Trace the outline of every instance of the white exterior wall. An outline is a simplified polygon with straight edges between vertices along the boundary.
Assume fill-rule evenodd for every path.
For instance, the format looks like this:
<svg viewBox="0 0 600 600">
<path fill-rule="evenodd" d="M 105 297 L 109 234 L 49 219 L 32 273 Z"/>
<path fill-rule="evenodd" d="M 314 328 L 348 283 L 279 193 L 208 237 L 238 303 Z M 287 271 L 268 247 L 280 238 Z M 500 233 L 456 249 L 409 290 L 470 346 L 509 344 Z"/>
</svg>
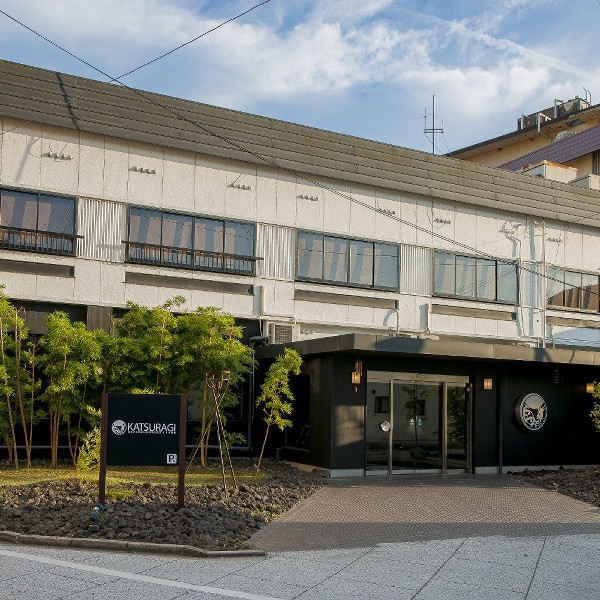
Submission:
<svg viewBox="0 0 600 600">
<path fill-rule="evenodd" d="M 81 235 L 76 258 L 0 250 L 0 259 L 74 266 L 74 278 L 0 272 L 0 280 L 9 296 L 16 299 L 122 307 L 128 300 L 154 306 L 177 294 L 184 295 L 191 309 L 199 305 L 217 306 L 239 317 L 296 324 L 299 339 L 350 332 L 382 332 L 429 336 L 446 335 L 533 342 L 544 334 L 544 288 L 537 274 L 551 265 L 597 274 L 600 231 L 582 225 L 550 221 L 413 194 L 337 181 L 319 180 L 328 187 L 354 199 L 357 203 L 286 172 L 213 157 L 5 119 L 0 140 L 0 186 L 77 197 L 77 233 Z M 127 205 L 256 223 L 256 255 L 265 259 L 257 264 L 256 278 L 124 263 L 122 240 L 126 240 Z M 399 244 L 400 293 L 295 281 L 297 230 L 304 230 Z M 467 255 L 479 252 L 521 263 L 520 307 L 432 297 L 432 265 L 434 248 Z M 255 296 L 239 294 L 125 283 L 126 272 L 255 285 Z M 547 327 L 548 343 L 600 345 L 600 328 L 557 326 Z M 348 303 L 295 299 L 296 291 L 335 294 L 353 299 Z M 600 322 L 600 315 L 564 310 L 548 310 L 548 314 Z M 432 304 L 448 308 L 475 309 L 474 315 L 433 313 Z M 516 312 L 517 320 L 487 318 L 486 311 Z M 398 308 L 379 308 L 374 300 L 396 301 Z M 66 161 L 43 156 L 50 152 L 72 157 Z M 392 218 L 382 211 L 394 212 Z"/>
</svg>

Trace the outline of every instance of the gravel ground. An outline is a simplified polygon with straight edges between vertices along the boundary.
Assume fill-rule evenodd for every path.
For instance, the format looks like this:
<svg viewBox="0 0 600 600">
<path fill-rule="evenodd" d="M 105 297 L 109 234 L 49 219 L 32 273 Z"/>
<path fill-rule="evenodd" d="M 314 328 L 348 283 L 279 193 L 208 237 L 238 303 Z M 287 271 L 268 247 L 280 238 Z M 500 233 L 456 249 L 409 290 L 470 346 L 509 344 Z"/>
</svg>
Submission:
<svg viewBox="0 0 600 600">
<path fill-rule="evenodd" d="M 210 550 L 226 550 L 248 548 L 247 540 L 258 529 L 316 491 L 322 485 L 317 478 L 280 463 L 269 465 L 270 478 L 240 485 L 238 489 L 229 489 L 229 496 L 224 499 L 222 486 L 186 486 L 186 506 L 179 511 L 176 507 L 177 490 L 175 485 L 125 484 L 121 488 L 133 492 L 133 496 L 118 500 L 107 497 L 107 503 L 96 520 L 91 519 L 92 508 L 97 497 L 97 485 L 73 481 L 68 481 L 22 486 L 0 486 L 0 530 L 42 535 L 95 538 L 162 543 L 184 544 Z M 89 530 L 89 525 L 100 525 L 96 533 Z"/>
<path fill-rule="evenodd" d="M 596 506 L 600 506 L 600 467 L 589 468 L 577 470 L 563 469 L 562 467 L 557 470 L 547 470 L 531 471 L 527 470 L 519 473 L 512 473 L 512 475 L 521 477 L 532 483 L 566 495 L 582 501 L 590 503 Z"/>
</svg>

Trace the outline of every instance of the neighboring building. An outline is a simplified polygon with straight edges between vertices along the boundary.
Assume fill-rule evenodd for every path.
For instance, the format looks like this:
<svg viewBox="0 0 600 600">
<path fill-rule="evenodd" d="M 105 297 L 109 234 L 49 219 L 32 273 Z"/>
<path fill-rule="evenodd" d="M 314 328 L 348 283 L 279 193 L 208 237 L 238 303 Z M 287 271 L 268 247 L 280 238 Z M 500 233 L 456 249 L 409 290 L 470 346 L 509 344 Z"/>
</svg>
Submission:
<svg viewBox="0 0 600 600">
<path fill-rule="evenodd" d="M 400 470 L 469 470 L 480 472 L 539 465 L 599 463 L 600 449 L 587 415 L 592 405 L 584 385 L 600 377 L 595 350 L 600 346 L 599 266 L 600 192 L 394 146 L 2 61 L 0 65 L 0 280 L 10 298 L 26 308 L 32 332 L 43 333 L 45 315 L 58 306 L 92 327 L 107 327 L 129 300 L 153 307 L 180 293 L 191 307 L 213 305 L 233 314 L 246 327 L 246 339 L 263 334 L 272 344 L 257 350 L 266 361 L 280 349 L 276 343 L 292 343 L 305 357 L 304 375 L 299 379 L 295 426 L 287 435 L 279 454 L 331 470 L 331 474 L 375 472 L 387 465 L 387 435 L 378 428 L 394 403 L 394 467 Z M 526 395 L 521 416 L 514 412 Z"/>
<path fill-rule="evenodd" d="M 593 105 L 582 99 L 577 97 L 566 102 L 555 100 L 554 106 L 518 119 L 516 131 L 452 152 L 449 156 L 488 166 L 496 167 L 506 170 L 523 172 L 528 175 L 566 182 L 572 182 L 579 186 L 600 190 L 600 105 Z"/>
</svg>

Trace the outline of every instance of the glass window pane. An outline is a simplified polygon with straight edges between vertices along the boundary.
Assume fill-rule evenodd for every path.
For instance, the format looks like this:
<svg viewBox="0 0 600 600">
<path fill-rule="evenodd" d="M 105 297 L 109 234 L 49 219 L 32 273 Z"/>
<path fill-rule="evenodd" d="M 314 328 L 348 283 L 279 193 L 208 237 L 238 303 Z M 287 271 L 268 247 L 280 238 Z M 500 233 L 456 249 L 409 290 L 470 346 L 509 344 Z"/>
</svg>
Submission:
<svg viewBox="0 0 600 600">
<path fill-rule="evenodd" d="M 348 282 L 348 258 L 349 244 L 348 240 L 325 236 L 323 246 L 323 279 L 328 281 L 339 282 Z"/>
<path fill-rule="evenodd" d="M 470 257 L 456 256 L 456 295 L 463 297 L 475 298 L 475 259 Z"/>
<path fill-rule="evenodd" d="M 222 221 L 210 219 L 194 218 L 194 225 L 195 229 L 194 236 L 194 249 L 199 250 L 203 250 L 209 252 L 223 253 L 224 249 L 224 226 Z"/>
<path fill-rule="evenodd" d="M 367 286 L 373 286 L 373 243 L 353 240 L 349 240 L 350 256 L 350 283 Z"/>
<path fill-rule="evenodd" d="M 162 246 L 190 249 L 192 242 L 192 217 L 178 215 L 167 213 L 163 213 L 162 224 Z"/>
<path fill-rule="evenodd" d="M 194 254 L 194 265 L 201 268 L 221 270 L 223 267 L 224 237 L 224 222 L 214 219 L 194 218 L 194 248 L 196 251 Z"/>
<path fill-rule="evenodd" d="M 600 294 L 599 279 L 597 275 L 586 274 L 582 274 L 581 309 L 600 311 Z"/>
<path fill-rule="evenodd" d="M 456 290 L 455 279 L 455 255 L 439 252 L 435 252 L 434 265 L 434 292 L 438 294 L 450 295 L 454 295 Z"/>
<path fill-rule="evenodd" d="M 564 271 L 552 267 L 548 269 L 547 286 L 547 301 L 548 305 L 559 306 L 564 306 Z"/>
<path fill-rule="evenodd" d="M 383 287 L 393 289 L 398 289 L 399 285 L 399 270 L 398 247 L 393 245 L 383 244 L 375 244 L 375 279 L 374 283 L 376 287 Z"/>
<path fill-rule="evenodd" d="M 241 256 L 253 256 L 254 250 L 254 228 L 252 224 L 235 222 L 225 222 L 225 253 L 230 254 L 235 254 Z"/>
<path fill-rule="evenodd" d="M 193 221 L 192 217 L 167 213 L 163 213 L 162 224 L 162 261 L 168 264 L 187 266 L 191 265 L 192 259 L 191 247 L 192 243 L 192 225 Z"/>
<path fill-rule="evenodd" d="M 67 198 L 40 195 L 39 200 L 37 229 L 41 231 L 72 234 L 74 233 L 75 214 L 75 204 L 73 199 Z"/>
<path fill-rule="evenodd" d="M 516 303 L 517 299 L 518 279 L 517 281 L 517 264 L 501 263 L 497 263 L 497 301 Z"/>
<path fill-rule="evenodd" d="M 496 301 L 496 261 L 481 259 L 477 259 L 476 263 L 477 269 L 477 290 L 476 295 L 477 299 Z"/>
<path fill-rule="evenodd" d="M 581 275 L 580 273 L 565 271 L 565 307 L 573 308 L 577 309 L 580 308 L 581 286 Z"/>
<path fill-rule="evenodd" d="M 323 279 L 323 236 L 302 232 L 298 233 L 298 277 L 314 279 Z"/>
<path fill-rule="evenodd" d="M 3 190 L 1 198 L 0 211 L 1 225 L 7 227 L 21 228 L 33 230 L 37 230 L 37 214 L 38 198 L 37 194 L 32 194 Z"/>
<path fill-rule="evenodd" d="M 144 244 L 161 245 L 161 226 L 162 216 L 160 212 L 133 208 L 130 210 L 129 233 L 129 241 Z"/>
<path fill-rule="evenodd" d="M 162 216 L 161 212 L 132 208 L 130 209 L 129 230 L 129 241 L 133 243 L 129 248 L 129 259 L 144 262 L 160 263 L 161 259 L 160 242 L 161 244 L 161 226 Z"/>
</svg>

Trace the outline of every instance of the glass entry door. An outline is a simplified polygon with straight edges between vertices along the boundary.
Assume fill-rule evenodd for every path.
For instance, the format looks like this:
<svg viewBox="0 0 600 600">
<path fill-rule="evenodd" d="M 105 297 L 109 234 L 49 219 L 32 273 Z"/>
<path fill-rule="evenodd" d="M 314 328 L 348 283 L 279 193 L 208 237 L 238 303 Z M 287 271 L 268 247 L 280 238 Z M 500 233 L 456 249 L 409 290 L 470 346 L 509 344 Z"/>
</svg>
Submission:
<svg viewBox="0 0 600 600">
<path fill-rule="evenodd" d="M 469 459 L 470 452 L 468 435 L 469 407 L 469 377 L 460 377 L 404 373 L 369 372 L 367 378 L 366 471 L 380 471 L 389 469 L 390 451 L 393 471 L 432 472 L 465 471 L 470 468 Z M 392 431 L 385 431 L 384 422 L 389 422 Z"/>
</svg>

